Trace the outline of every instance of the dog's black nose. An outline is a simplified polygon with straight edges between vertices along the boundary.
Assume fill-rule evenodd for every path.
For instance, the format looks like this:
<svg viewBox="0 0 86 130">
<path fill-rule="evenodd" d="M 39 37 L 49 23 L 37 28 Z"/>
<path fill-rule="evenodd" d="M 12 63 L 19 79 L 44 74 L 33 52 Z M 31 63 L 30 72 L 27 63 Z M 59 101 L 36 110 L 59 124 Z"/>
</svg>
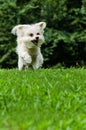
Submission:
<svg viewBox="0 0 86 130">
<path fill-rule="evenodd" d="M 36 40 L 40 39 L 38 38 L 40 37 L 36 37 Z"/>
</svg>

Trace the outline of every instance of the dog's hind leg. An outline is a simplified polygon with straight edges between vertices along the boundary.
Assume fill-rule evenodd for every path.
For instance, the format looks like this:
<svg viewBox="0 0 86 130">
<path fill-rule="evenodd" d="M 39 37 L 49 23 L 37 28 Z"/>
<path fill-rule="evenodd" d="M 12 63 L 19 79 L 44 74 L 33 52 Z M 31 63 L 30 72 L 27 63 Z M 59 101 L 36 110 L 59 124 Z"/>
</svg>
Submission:
<svg viewBox="0 0 86 130">
<path fill-rule="evenodd" d="M 23 69 L 23 61 L 22 57 L 19 56 L 18 59 L 18 69 L 21 70 Z"/>
<path fill-rule="evenodd" d="M 33 65 L 33 69 L 37 69 L 41 67 L 43 63 L 43 57 L 41 53 L 37 56 L 35 63 Z"/>
</svg>

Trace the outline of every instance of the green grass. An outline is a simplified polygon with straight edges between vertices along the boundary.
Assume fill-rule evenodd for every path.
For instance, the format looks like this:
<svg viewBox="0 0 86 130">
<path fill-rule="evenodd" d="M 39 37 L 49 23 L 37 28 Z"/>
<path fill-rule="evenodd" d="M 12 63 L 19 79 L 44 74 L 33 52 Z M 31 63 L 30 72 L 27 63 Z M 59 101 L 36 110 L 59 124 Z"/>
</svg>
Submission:
<svg viewBox="0 0 86 130">
<path fill-rule="evenodd" d="M 40 69 L 35 71 L 27 70 L 21 71 L 21 72 L 16 69 L 10 70 L 1 69 L 0 72 L 0 130 L 86 130 L 86 69 L 80 68 L 82 69 L 76 69 L 73 68 L 69 69 Z"/>
</svg>

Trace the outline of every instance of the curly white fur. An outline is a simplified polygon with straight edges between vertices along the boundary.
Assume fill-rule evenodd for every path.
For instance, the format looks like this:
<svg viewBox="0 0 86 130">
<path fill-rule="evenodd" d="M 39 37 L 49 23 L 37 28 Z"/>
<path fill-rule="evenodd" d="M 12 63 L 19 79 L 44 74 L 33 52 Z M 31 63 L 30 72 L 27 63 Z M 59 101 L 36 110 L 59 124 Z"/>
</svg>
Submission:
<svg viewBox="0 0 86 130">
<path fill-rule="evenodd" d="M 41 53 L 41 49 L 40 48 L 43 42 L 44 42 L 44 35 L 43 37 L 44 30 L 45 26 L 46 28 L 46 23 L 44 22 L 39 22 L 41 23 L 37 23 L 32 25 L 19 25 L 15 26 L 12 30 L 12 33 L 15 35 L 17 35 L 17 46 L 18 62 L 18 66 L 19 70 L 22 70 L 25 66 L 25 68 L 32 67 L 33 69 L 37 69 L 42 66 L 43 62 L 43 57 Z"/>
</svg>

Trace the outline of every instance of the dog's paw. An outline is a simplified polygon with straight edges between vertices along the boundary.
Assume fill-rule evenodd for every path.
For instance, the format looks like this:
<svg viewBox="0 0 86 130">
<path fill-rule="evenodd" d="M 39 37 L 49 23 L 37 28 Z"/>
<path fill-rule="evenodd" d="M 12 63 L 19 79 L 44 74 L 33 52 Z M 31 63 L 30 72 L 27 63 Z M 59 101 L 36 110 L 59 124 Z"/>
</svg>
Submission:
<svg viewBox="0 0 86 130">
<path fill-rule="evenodd" d="M 24 58 L 25 63 L 29 63 L 29 65 L 32 61 L 31 57 L 29 55 L 25 55 Z"/>
</svg>

